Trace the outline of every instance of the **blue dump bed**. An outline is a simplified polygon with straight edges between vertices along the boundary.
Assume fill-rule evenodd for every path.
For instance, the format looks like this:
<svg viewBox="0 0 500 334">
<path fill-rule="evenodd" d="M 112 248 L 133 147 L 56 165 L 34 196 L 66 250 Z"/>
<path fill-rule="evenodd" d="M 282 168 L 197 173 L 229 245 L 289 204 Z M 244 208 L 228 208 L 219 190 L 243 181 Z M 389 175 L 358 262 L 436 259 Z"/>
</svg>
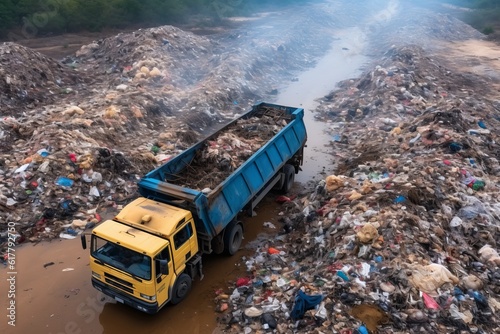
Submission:
<svg viewBox="0 0 500 334">
<path fill-rule="evenodd" d="M 149 173 L 139 181 L 139 191 L 142 196 L 189 210 L 193 213 L 198 233 L 208 241 L 217 235 L 257 196 L 261 193 L 286 163 L 299 154 L 302 162 L 302 151 L 305 144 L 307 135 L 303 119 L 304 109 L 264 103 L 256 105 L 248 112 L 205 139 L 199 142 Z M 207 193 L 173 184 L 176 176 L 189 166 L 195 157 L 198 151 L 205 149 L 210 141 L 234 125 L 240 120 L 255 117 L 260 117 L 264 109 L 283 114 L 287 124 L 258 150 L 243 163 L 222 182 Z"/>
</svg>

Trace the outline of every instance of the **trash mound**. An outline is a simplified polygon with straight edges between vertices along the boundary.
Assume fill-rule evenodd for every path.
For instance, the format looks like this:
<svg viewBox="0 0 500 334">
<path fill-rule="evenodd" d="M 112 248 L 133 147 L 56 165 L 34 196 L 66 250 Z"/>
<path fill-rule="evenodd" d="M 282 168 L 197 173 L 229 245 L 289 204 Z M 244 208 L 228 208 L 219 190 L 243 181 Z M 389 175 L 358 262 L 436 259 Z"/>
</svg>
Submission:
<svg viewBox="0 0 500 334">
<path fill-rule="evenodd" d="M 84 46 L 77 52 L 75 57 L 68 57 L 63 62 L 76 64 L 80 69 L 114 77 L 108 84 L 117 85 L 123 82 L 122 75 L 137 79 L 146 78 L 165 79 L 165 83 L 184 88 L 196 83 L 199 79 L 207 74 L 210 70 L 209 62 L 212 57 L 217 44 L 205 37 L 195 35 L 172 26 L 162 26 L 148 29 L 140 29 L 131 33 L 121 33 L 115 36 L 99 40 Z"/>
<path fill-rule="evenodd" d="M 95 86 L 110 93 L 111 98 L 123 105 L 134 104 L 156 113 L 177 117 L 191 129 L 205 133 L 211 127 L 227 122 L 237 114 L 245 112 L 257 101 L 268 100 L 277 94 L 277 87 L 294 77 L 294 72 L 313 65 L 316 58 L 327 50 L 331 41 L 332 29 L 356 18 L 344 18 L 327 5 L 317 5 L 307 9 L 317 20 L 307 20 L 307 30 L 303 26 L 303 20 L 291 20 L 289 15 L 277 13 L 270 18 L 274 29 L 263 26 L 246 26 L 213 36 L 209 38 L 195 35 L 171 26 L 165 26 L 140 30 L 96 41 L 81 48 L 74 57 L 67 57 L 63 63 L 77 67 L 79 71 L 97 76 Z M 310 30 L 317 32 L 311 38 Z M 101 107 L 104 101 L 96 101 Z"/>
<path fill-rule="evenodd" d="M 330 122 L 332 153 L 338 171 L 318 182 L 313 192 L 275 198 L 283 207 L 278 220 L 281 232 L 275 238 L 265 237 L 258 245 L 255 254 L 244 259 L 248 274 L 236 280 L 229 291 L 219 290 L 215 299 L 220 322 L 227 333 L 246 333 L 275 331 L 279 333 L 421 333 L 496 332 L 500 323 L 500 257 L 498 251 L 498 224 L 500 220 L 499 175 L 500 170 L 498 141 L 500 122 L 498 101 L 488 99 L 494 93 L 487 82 L 476 76 L 449 72 L 439 61 L 414 45 L 392 49 L 359 79 L 344 81 L 339 88 L 322 101 L 318 109 L 324 120 Z M 266 222 L 267 228 L 277 228 L 272 223 Z"/>
<path fill-rule="evenodd" d="M 289 123 L 290 117 L 281 109 L 269 107 L 262 107 L 256 114 L 249 118 L 238 120 L 209 139 L 202 148 L 197 151 L 191 163 L 172 179 L 168 182 L 185 187 L 209 192 L 218 186 L 230 175 L 273 137 L 284 127 Z"/>
<path fill-rule="evenodd" d="M 21 112 L 26 108 L 31 108 L 50 104 L 60 97 L 73 91 L 76 86 L 85 82 L 85 76 L 82 75 L 52 59 L 30 49 L 14 43 L 1 43 L 0 48 L 0 108 L 2 111 L 2 116 L 14 115 Z"/>
<path fill-rule="evenodd" d="M 89 104 L 53 106 L 28 110 L 20 117 L 5 117 L 0 120 L 0 218 L 7 232 L 6 224 L 15 224 L 15 233 L 10 234 L 18 244 L 27 240 L 34 242 L 57 237 L 73 238 L 83 230 L 90 228 L 99 222 L 98 213 L 111 209 L 119 209 L 124 203 L 136 197 L 137 183 L 140 177 L 174 155 L 187 148 L 198 140 L 199 134 L 175 123 L 160 130 L 153 129 L 148 122 L 163 123 L 164 119 L 151 115 L 146 121 L 141 113 L 111 105 L 103 110 L 94 110 L 90 101 Z M 0 234 L 0 248 L 4 247 L 7 241 L 7 233 Z M 143 135 L 143 141 L 134 140 Z"/>
<path fill-rule="evenodd" d="M 420 8 L 412 2 L 398 2 L 397 9 L 400 15 L 395 15 L 389 19 L 385 19 L 383 15 L 370 24 L 370 42 L 374 50 L 385 50 L 393 45 L 418 45 L 426 49 L 431 49 L 436 47 L 436 41 L 459 41 L 471 39 L 485 39 L 485 35 L 451 15 L 440 13 L 427 8 Z"/>
</svg>

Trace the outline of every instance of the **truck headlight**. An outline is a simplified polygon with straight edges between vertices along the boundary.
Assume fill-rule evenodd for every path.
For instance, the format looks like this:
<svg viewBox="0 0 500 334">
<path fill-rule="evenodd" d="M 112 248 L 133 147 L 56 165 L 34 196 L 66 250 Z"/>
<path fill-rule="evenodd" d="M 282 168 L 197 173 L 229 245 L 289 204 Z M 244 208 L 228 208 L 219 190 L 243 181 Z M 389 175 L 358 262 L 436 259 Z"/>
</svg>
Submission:
<svg viewBox="0 0 500 334">
<path fill-rule="evenodd" d="M 156 300 L 156 296 L 154 295 L 152 296 L 146 295 L 142 293 L 140 293 L 140 296 L 145 299 L 147 299 L 151 301 L 155 301 Z"/>
<path fill-rule="evenodd" d="M 92 271 L 92 276 L 97 279 L 100 280 L 101 279 L 101 275 L 97 273 Z"/>
</svg>

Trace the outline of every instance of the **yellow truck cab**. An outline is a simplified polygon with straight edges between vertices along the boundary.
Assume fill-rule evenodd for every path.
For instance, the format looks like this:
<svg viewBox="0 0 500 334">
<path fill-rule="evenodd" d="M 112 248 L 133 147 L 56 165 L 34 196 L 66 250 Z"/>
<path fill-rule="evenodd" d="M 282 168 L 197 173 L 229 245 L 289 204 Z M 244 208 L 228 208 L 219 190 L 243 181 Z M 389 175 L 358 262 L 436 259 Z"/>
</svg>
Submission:
<svg viewBox="0 0 500 334">
<path fill-rule="evenodd" d="M 129 204 L 112 220 L 107 220 L 93 230 L 91 238 L 90 267 L 92 271 L 92 283 L 95 288 L 112 297 L 119 302 L 126 304 L 147 313 L 155 313 L 168 302 L 175 304 L 181 301 L 189 292 L 193 278 L 198 273 L 202 276 L 201 263 L 196 232 L 192 215 L 190 211 L 140 197 Z"/>
</svg>

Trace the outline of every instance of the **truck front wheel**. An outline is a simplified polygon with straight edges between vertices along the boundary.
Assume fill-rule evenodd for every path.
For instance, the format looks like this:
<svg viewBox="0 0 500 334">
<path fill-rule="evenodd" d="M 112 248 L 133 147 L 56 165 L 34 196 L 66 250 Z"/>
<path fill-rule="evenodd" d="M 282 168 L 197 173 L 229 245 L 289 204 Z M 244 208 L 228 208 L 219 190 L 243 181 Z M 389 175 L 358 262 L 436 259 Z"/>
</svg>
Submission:
<svg viewBox="0 0 500 334">
<path fill-rule="evenodd" d="M 224 243 L 225 253 L 228 255 L 234 255 L 239 249 L 241 245 L 243 237 L 243 229 L 240 223 L 235 222 L 228 226 L 225 232 L 224 237 Z"/>
<path fill-rule="evenodd" d="M 188 294 L 191 288 L 192 282 L 192 280 L 190 276 L 184 273 L 182 273 L 177 279 L 174 286 L 172 293 L 171 303 L 175 305 L 176 304 L 180 303 Z"/>
</svg>

